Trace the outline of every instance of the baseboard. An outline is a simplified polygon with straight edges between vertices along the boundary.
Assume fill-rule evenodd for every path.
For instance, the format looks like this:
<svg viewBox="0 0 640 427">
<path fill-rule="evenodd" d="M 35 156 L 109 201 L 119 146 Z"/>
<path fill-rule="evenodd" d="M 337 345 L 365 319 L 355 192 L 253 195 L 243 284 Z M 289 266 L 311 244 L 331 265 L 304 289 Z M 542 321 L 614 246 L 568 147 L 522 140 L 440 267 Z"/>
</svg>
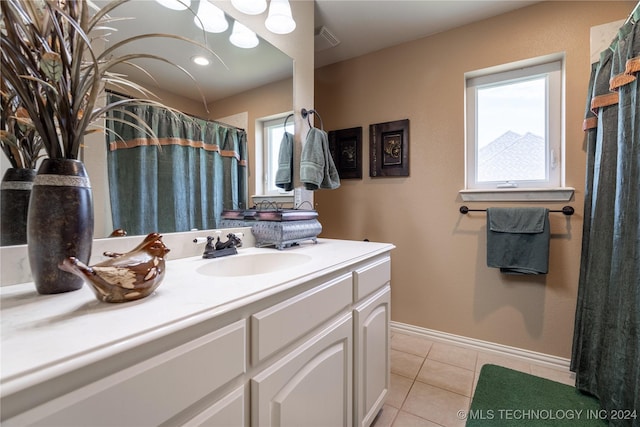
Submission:
<svg viewBox="0 0 640 427">
<path fill-rule="evenodd" d="M 570 360 L 565 358 L 504 345 L 433 330 L 399 322 L 391 321 L 390 326 L 391 330 L 411 335 L 419 336 L 434 341 L 487 352 L 499 355 L 518 358 L 526 362 L 569 372 Z"/>
</svg>

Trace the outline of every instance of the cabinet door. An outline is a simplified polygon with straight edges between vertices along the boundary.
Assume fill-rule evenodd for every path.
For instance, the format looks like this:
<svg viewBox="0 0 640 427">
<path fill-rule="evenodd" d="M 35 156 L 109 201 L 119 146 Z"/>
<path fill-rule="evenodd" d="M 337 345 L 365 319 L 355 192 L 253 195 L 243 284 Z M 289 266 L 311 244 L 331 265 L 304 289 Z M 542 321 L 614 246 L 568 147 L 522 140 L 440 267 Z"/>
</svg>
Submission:
<svg viewBox="0 0 640 427">
<path fill-rule="evenodd" d="M 296 349 L 269 367 L 251 380 L 252 425 L 256 427 L 297 427 L 328 426 L 335 427 L 352 425 L 352 320 L 350 313 L 343 316 Z"/>
<path fill-rule="evenodd" d="M 363 427 L 369 426 L 382 406 L 388 392 L 390 384 L 389 322 L 390 318 L 390 285 L 387 284 L 373 295 L 354 307 L 354 339 L 355 343 L 354 356 L 354 369 L 355 373 L 354 388 L 354 398 L 355 406 L 354 413 L 356 426 Z"/>
<path fill-rule="evenodd" d="M 243 385 L 216 402 L 216 403 L 183 425 L 183 427 L 197 427 L 201 426 L 220 427 L 224 426 L 235 427 L 248 427 L 248 417 L 247 415 L 245 386 Z"/>
</svg>

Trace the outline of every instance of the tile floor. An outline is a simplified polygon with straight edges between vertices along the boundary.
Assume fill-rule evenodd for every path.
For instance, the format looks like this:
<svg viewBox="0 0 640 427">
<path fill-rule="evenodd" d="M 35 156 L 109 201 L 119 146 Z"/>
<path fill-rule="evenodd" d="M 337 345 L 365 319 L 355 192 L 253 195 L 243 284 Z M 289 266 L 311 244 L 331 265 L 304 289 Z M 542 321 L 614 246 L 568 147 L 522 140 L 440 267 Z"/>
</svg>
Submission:
<svg viewBox="0 0 640 427">
<path fill-rule="evenodd" d="M 515 357 L 508 357 L 428 340 L 422 337 L 396 332 L 391 333 L 391 382 L 390 391 L 383 409 L 374 421 L 371 427 L 428 427 L 435 426 L 456 427 L 465 425 L 465 420 L 458 417 L 458 411 L 469 409 L 481 367 L 488 363 L 499 365 L 570 385 L 574 385 L 574 377 L 572 373 L 532 364 Z"/>
</svg>

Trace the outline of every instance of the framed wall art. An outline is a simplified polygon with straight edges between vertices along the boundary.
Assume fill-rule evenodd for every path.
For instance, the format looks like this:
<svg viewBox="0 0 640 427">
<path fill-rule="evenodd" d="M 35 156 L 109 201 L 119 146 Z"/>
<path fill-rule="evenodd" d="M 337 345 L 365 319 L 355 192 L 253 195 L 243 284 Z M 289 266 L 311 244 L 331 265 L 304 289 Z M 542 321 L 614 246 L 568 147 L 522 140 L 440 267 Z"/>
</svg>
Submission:
<svg viewBox="0 0 640 427">
<path fill-rule="evenodd" d="M 371 177 L 380 177 L 409 176 L 409 119 L 394 121 L 370 125 L 369 129 L 370 133 L 370 168 L 369 173 Z"/>
<path fill-rule="evenodd" d="M 330 131 L 328 135 L 331 154 L 339 174 L 340 179 L 362 179 L 362 127 L 356 127 L 352 128 L 332 131 Z"/>
</svg>

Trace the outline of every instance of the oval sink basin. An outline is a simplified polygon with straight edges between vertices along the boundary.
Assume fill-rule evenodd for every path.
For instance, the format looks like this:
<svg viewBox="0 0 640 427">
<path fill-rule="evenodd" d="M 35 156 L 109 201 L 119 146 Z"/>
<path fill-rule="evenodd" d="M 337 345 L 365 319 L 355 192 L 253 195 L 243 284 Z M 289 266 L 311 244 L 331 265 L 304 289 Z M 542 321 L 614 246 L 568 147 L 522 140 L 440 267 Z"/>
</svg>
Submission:
<svg viewBox="0 0 640 427">
<path fill-rule="evenodd" d="M 271 273 L 281 271 L 290 268 L 299 266 L 311 260 L 310 256 L 303 254 L 275 252 L 269 253 L 255 253 L 243 255 L 231 255 L 227 257 L 212 260 L 195 270 L 200 274 L 219 277 L 242 276 L 247 276 Z"/>
</svg>

